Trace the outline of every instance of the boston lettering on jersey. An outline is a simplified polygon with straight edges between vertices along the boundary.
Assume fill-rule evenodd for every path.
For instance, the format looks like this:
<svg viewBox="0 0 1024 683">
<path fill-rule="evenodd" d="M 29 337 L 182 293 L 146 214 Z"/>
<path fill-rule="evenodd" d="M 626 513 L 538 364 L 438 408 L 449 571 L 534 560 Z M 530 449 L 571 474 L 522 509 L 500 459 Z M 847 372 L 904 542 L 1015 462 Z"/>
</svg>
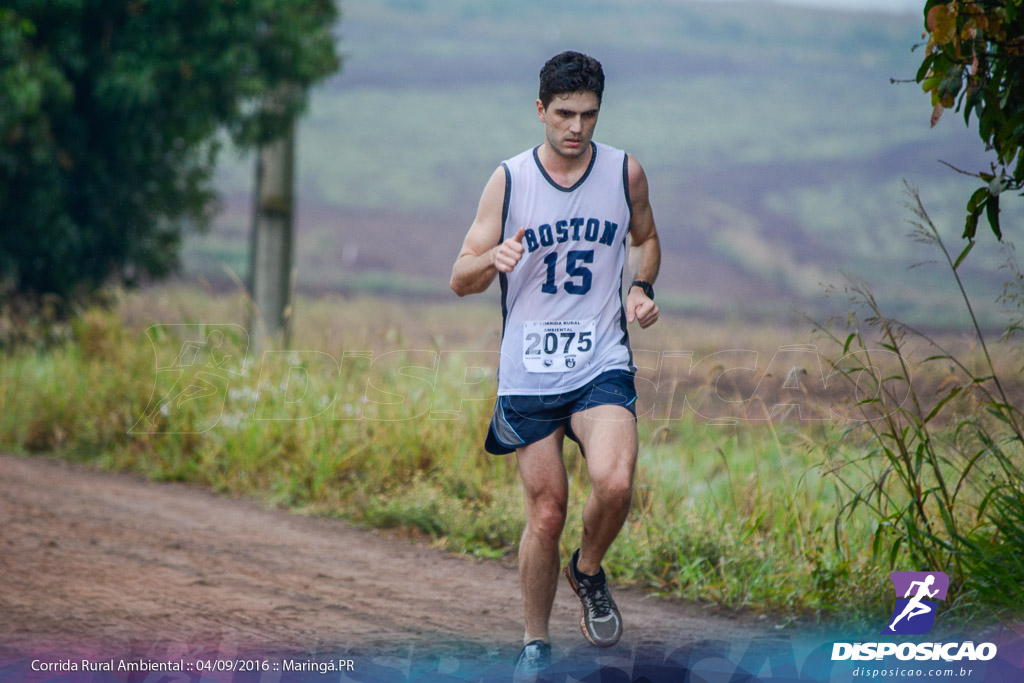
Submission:
<svg viewBox="0 0 1024 683">
<path fill-rule="evenodd" d="M 607 220 L 601 221 L 595 218 L 586 219 L 581 217 L 577 217 L 566 220 L 559 220 L 554 223 L 554 227 L 550 224 L 546 223 L 534 228 L 526 228 L 523 241 L 530 253 L 542 246 L 546 247 L 558 243 L 584 240 L 590 242 L 597 242 L 609 246 L 613 246 L 618 224 Z"/>
</svg>

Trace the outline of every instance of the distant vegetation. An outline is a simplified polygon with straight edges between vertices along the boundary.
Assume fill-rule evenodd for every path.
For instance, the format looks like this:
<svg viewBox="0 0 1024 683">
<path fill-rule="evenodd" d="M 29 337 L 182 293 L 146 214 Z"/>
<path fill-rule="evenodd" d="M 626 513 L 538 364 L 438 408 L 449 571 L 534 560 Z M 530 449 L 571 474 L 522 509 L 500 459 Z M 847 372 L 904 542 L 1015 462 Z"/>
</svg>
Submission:
<svg viewBox="0 0 1024 683">
<path fill-rule="evenodd" d="M 331 0 L 196 4 L 187 2 L 45 3 L 15 0 L 0 10 L 0 299 L 13 292 L 23 299 L 39 295 L 67 301 L 92 294 L 107 283 L 135 282 L 166 275 L 177 266 L 182 230 L 189 225 L 204 225 L 210 215 L 218 132 L 224 132 L 238 145 L 249 148 L 277 136 L 306 104 L 308 88 L 333 73 L 340 65 L 330 28 L 338 14 Z M 264 102 L 275 99 L 273 111 Z"/>
<path fill-rule="evenodd" d="M 954 580 L 946 624 L 1019 615 L 1022 495 L 999 468 L 1021 462 L 1020 411 L 994 395 L 991 380 L 972 376 L 992 371 L 984 354 L 957 338 L 947 339 L 964 368 L 944 358 L 922 363 L 934 351 L 919 343 L 897 342 L 911 364 L 915 402 L 904 401 L 908 376 L 866 323 L 849 339 L 840 324 L 834 344 L 805 325 L 754 326 L 674 320 L 668 316 L 649 330 L 630 332 L 638 365 L 640 457 L 632 515 L 605 563 L 617 582 L 744 612 L 766 612 L 776 625 L 798 621 L 860 622 L 876 628 L 892 607 L 886 574 L 933 558 Z M 481 448 L 494 397 L 498 312 L 486 302 L 402 302 L 386 298 L 299 297 L 293 350 L 256 354 L 246 347 L 246 299 L 240 294 L 214 296 L 194 288 L 154 288 L 120 296 L 115 310 L 85 310 L 58 339 L 24 338 L 4 349 L 0 372 L 0 451 L 50 453 L 164 481 L 185 481 L 306 513 L 342 517 L 361 525 L 396 529 L 447 550 L 485 557 L 512 557 L 523 529 L 522 495 L 514 458 L 489 456 Z M 572 495 L 566 542 L 580 534 L 580 507 L 588 489 L 587 473 L 574 445 L 565 448 Z M 991 344 L 992 360 L 1017 404 L 1022 390 L 1014 346 Z M 886 396 L 878 397 L 878 373 L 862 372 L 864 345 L 885 375 Z"/>
<path fill-rule="evenodd" d="M 916 83 L 891 84 L 890 79 L 913 79 L 921 59 L 910 50 L 921 41 L 921 17 L 825 12 L 766 4 L 610 0 L 551 4 L 533 0 L 514 4 L 414 0 L 379 3 L 357 0 L 346 3 L 339 33 L 346 70 L 313 94 L 311 111 L 300 129 L 298 285 L 307 289 L 357 291 L 360 271 L 401 272 L 420 283 L 413 291 L 446 297 L 448 272 L 487 175 L 502 159 L 541 141 L 533 108 L 537 71 L 546 58 L 567 46 L 589 52 L 603 60 L 609 80 L 597 137 L 633 152 L 647 168 L 667 265 L 658 284 L 661 301 L 674 310 L 717 317 L 786 315 L 790 309 L 831 310 L 819 283 L 839 281 L 843 269 L 869 278 L 902 316 L 937 324 L 962 324 L 944 305 L 952 295 L 934 279 L 905 277 L 917 246 L 908 239 L 903 178 L 917 185 L 937 224 L 955 237 L 962 229 L 964 204 L 974 182 L 937 163 L 940 158 L 968 166 L 983 159 L 971 133 L 951 117 L 931 131 Z M 252 163 L 248 159 L 222 166 L 218 185 L 228 198 L 212 234 L 187 243 L 191 271 L 219 277 L 222 269 L 204 253 L 215 250 L 229 263 L 243 266 L 251 208 Z M 974 253 L 966 270 L 985 319 L 1000 285 L 1000 256 L 989 246 Z"/>
</svg>

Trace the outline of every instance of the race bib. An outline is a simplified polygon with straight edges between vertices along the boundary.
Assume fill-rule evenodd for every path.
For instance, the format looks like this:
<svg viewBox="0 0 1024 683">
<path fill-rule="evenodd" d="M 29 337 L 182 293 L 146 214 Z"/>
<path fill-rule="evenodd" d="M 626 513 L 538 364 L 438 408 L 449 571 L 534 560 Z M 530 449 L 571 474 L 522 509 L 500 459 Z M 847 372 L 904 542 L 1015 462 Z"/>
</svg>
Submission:
<svg viewBox="0 0 1024 683">
<path fill-rule="evenodd" d="M 525 321 L 523 327 L 523 365 L 528 372 L 535 373 L 565 372 L 589 362 L 594 348 L 596 321 L 592 319 L 583 321 L 578 320 L 558 321 Z"/>
</svg>

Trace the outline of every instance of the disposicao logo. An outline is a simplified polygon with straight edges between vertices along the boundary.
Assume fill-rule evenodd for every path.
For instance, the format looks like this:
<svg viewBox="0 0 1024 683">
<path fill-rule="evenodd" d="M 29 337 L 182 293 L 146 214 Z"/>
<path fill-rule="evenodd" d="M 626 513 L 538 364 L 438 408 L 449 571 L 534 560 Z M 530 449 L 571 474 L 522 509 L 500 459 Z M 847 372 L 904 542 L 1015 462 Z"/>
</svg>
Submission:
<svg viewBox="0 0 1024 683">
<path fill-rule="evenodd" d="M 895 587 L 896 599 L 892 615 L 887 626 L 881 633 L 886 634 L 915 635 L 927 633 L 934 626 L 937 604 L 934 600 L 945 600 L 949 584 L 949 577 L 944 572 L 894 572 L 889 575 Z"/>
<path fill-rule="evenodd" d="M 929 572 L 894 572 L 890 574 L 896 597 L 893 610 L 886 627 L 881 633 L 885 635 L 918 635 L 926 633 L 934 626 L 938 602 L 945 599 L 949 585 L 949 578 L 944 572 Z M 898 660 L 988 661 L 997 655 L 997 646 L 991 643 L 976 644 L 971 641 L 964 642 L 933 642 L 911 643 L 907 642 L 833 643 L 832 661 L 849 660 L 881 660 L 894 655 Z"/>
</svg>

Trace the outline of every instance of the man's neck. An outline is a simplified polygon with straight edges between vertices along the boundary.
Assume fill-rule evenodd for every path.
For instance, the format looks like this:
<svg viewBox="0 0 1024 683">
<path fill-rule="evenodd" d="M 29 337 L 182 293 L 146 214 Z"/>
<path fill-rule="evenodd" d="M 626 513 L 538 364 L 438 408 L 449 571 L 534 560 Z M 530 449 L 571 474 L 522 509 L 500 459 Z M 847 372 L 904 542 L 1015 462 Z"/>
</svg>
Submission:
<svg viewBox="0 0 1024 683">
<path fill-rule="evenodd" d="M 567 157 L 558 153 L 552 149 L 547 141 L 538 149 L 538 158 L 549 177 L 557 183 L 566 187 L 571 187 L 583 176 L 590 164 L 594 151 L 592 143 L 588 144 L 584 153 L 577 157 Z"/>
</svg>

